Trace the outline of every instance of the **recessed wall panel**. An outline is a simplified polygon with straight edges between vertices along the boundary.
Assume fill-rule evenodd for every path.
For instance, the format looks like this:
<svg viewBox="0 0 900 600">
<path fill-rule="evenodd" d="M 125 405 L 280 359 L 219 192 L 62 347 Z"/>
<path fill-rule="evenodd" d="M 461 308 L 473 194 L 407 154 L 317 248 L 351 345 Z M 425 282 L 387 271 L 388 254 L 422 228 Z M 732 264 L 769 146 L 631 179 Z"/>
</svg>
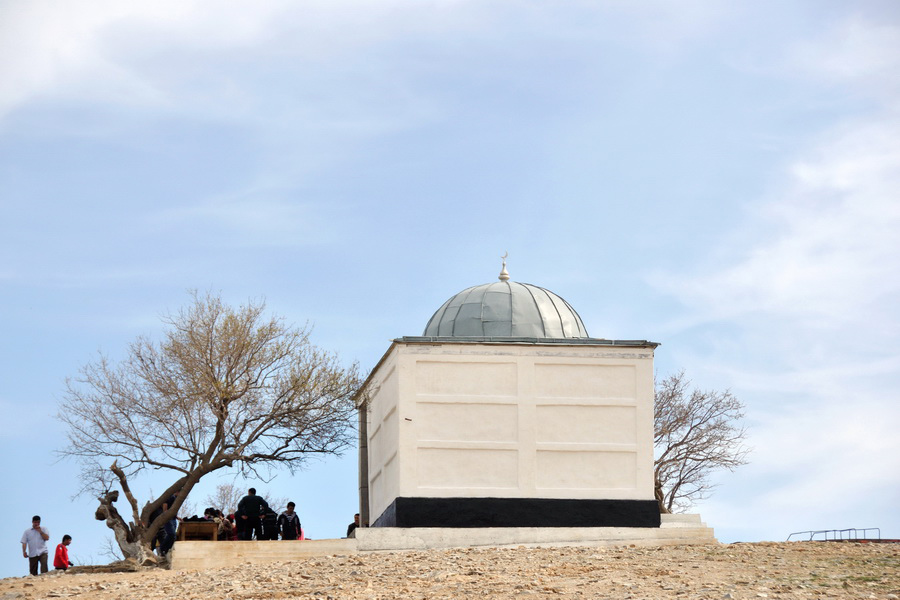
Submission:
<svg viewBox="0 0 900 600">
<path fill-rule="evenodd" d="M 438 403 L 418 402 L 416 412 L 415 423 L 418 441 L 515 442 L 518 438 L 518 407 L 513 404 Z"/>
<path fill-rule="evenodd" d="M 513 450 L 458 449 L 454 448 L 419 448 L 417 456 L 418 482 L 420 487 L 429 488 L 446 488 L 464 490 L 475 488 L 516 488 L 518 484 L 518 452 Z"/>
<path fill-rule="evenodd" d="M 544 363 L 535 365 L 535 392 L 537 397 L 552 398 L 634 398 L 636 394 L 635 372 L 633 366 L 577 364 L 557 364 Z"/>
<path fill-rule="evenodd" d="M 421 395 L 489 396 L 515 396 L 517 392 L 516 363 L 466 362 L 442 362 L 418 361 L 416 369 L 416 392 Z"/>
<path fill-rule="evenodd" d="M 370 428 L 368 445 L 369 455 L 373 469 L 378 469 L 382 467 L 386 457 L 386 444 L 384 440 L 383 429 L 381 426 L 374 428 Z"/>
<path fill-rule="evenodd" d="M 399 438 L 399 426 L 396 408 L 394 408 L 386 415 L 384 419 L 376 429 L 374 434 L 370 434 L 370 453 L 375 465 L 383 465 L 390 455 L 394 454 L 397 450 Z"/>
<path fill-rule="evenodd" d="M 539 450 L 537 454 L 536 467 L 536 484 L 539 489 L 630 489 L 636 487 L 636 454 L 631 452 L 573 451 Z"/>
<path fill-rule="evenodd" d="M 384 508 L 388 502 L 385 496 L 382 473 L 379 471 L 370 477 L 369 486 L 369 495 L 371 506 L 377 510 L 379 514 Z"/>
<path fill-rule="evenodd" d="M 535 438 L 537 442 L 570 443 L 603 443 L 632 444 L 636 442 L 636 408 L 632 406 L 560 405 L 537 405 L 536 410 L 536 423 Z"/>
<path fill-rule="evenodd" d="M 383 481 L 384 493 L 387 494 L 387 499 L 392 500 L 399 492 L 399 467 L 397 454 L 394 454 L 386 463 L 383 470 Z"/>
<path fill-rule="evenodd" d="M 373 402 L 373 415 L 376 420 L 381 421 L 384 417 L 386 413 L 392 410 L 396 407 L 399 396 L 399 382 L 396 367 L 391 367 L 378 387 L 376 396 L 377 401 Z"/>
</svg>

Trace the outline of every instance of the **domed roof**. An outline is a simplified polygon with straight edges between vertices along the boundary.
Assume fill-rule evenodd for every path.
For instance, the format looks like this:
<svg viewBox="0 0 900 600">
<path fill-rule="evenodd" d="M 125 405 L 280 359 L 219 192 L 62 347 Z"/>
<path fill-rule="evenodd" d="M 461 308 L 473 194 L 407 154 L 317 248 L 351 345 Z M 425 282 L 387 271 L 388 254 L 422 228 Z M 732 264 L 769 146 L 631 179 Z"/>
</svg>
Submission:
<svg viewBox="0 0 900 600">
<path fill-rule="evenodd" d="M 431 337 L 520 337 L 549 339 L 558 338 L 588 338 L 589 336 L 579 315 L 563 298 L 548 290 L 531 284 L 508 281 L 505 265 L 499 281 L 467 288 L 447 300 L 432 316 L 422 336 Z"/>
</svg>

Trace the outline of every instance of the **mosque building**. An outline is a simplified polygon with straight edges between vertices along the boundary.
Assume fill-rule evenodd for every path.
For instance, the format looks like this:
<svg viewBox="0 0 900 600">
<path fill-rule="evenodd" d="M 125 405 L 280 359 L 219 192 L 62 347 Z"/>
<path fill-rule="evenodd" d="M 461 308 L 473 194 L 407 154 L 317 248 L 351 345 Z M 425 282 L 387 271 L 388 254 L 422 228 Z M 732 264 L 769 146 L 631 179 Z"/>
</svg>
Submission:
<svg viewBox="0 0 900 600">
<path fill-rule="evenodd" d="M 653 490 L 653 361 L 656 342 L 591 338 L 576 310 L 559 295 L 535 285 L 511 281 L 504 262 L 498 281 L 470 287 L 452 296 L 433 314 L 422 335 L 394 339 L 361 390 L 359 459 L 361 524 L 344 539 L 307 540 L 300 544 L 179 542 L 171 567 L 178 570 L 220 567 L 248 562 L 289 561 L 311 556 L 418 549 L 472 547 L 653 545 L 717 543 L 713 531 L 695 514 L 660 514 Z"/>
<path fill-rule="evenodd" d="M 660 527 L 660 516 L 653 489 L 653 366 L 655 342 L 591 338 L 576 310 L 559 295 L 535 285 L 511 281 L 504 262 L 498 281 L 470 287 L 450 297 L 432 316 L 421 335 L 395 338 L 366 381 L 368 402 L 360 411 L 360 492 L 362 520 L 374 527 L 436 527 L 440 528 L 511 527 Z"/>
</svg>

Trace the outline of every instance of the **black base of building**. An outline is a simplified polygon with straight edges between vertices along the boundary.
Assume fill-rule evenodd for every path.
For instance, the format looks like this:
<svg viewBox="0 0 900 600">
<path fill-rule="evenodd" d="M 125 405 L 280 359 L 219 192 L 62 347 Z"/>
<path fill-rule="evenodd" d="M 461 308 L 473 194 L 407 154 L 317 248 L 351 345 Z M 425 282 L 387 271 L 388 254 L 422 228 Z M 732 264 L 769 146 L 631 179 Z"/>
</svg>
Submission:
<svg viewBox="0 0 900 600">
<path fill-rule="evenodd" d="M 542 498 L 449 498 L 397 497 L 374 522 L 372 527 L 438 527 L 455 528 L 502 527 L 659 527 L 661 522 L 657 500 L 546 499 Z"/>
</svg>

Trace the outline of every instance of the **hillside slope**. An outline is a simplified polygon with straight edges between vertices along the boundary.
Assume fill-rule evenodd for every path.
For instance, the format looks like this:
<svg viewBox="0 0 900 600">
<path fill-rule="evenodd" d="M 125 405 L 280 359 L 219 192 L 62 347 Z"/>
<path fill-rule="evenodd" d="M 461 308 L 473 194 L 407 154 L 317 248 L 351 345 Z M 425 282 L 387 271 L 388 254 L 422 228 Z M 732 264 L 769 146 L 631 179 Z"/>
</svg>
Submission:
<svg viewBox="0 0 900 600">
<path fill-rule="evenodd" d="M 393 598 L 429 599 L 473 597 L 502 598 L 553 597 L 572 598 L 873 598 L 892 599 L 900 597 L 900 545 L 809 542 L 692 546 L 600 548 L 480 549 L 413 551 L 311 558 L 303 561 L 184 572 L 157 570 L 128 573 L 70 573 L 0 580 L 0 600 L 53 598 L 104 599 L 190 600 L 311 598 L 322 600 Z"/>
</svg>

